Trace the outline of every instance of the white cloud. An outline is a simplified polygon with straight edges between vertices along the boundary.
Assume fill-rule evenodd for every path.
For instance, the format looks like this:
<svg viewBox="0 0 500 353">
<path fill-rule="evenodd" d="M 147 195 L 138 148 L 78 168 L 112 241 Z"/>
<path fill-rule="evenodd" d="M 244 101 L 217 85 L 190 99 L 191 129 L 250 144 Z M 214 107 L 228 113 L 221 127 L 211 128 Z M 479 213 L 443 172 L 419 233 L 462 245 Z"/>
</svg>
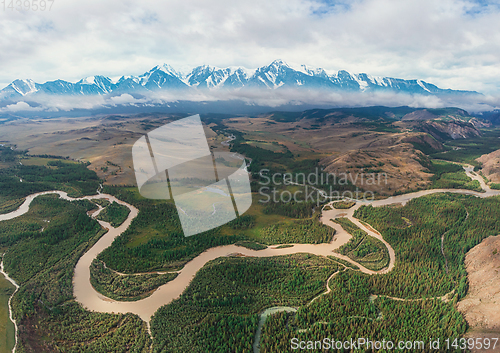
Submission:
<svg viewBox="0 0 500 353">
<path fill-rule="evenodd" d="M 402 106 L 435 108 L 455 106 L 473 112 L 486 111 L 500 108 L 500 95 L 469 96 L 451 95 L 438 97 L 430 95 L 409 94 L 390 92 L 341 92 L 309 90 L 285 89 L 281 88 L 276 90 L 247 89 L 238 91 L 218 90 L 209 91 L 205 90 L 197 90 L 182 92 L 157 91 L 140 98 L 136 98 L 129 94 L 111 97 L 107 96 L 71 96 L 33 95 L 29 97 L 29 104 L 23 100 L 0 109 L 0 112 L 29 112 L 38 111 L 63 113 L 78 109 L 88 110 L 115 107 L 123 105 L 142 106 L 165 106 L 173 102 L 185 101 L 200 102 L 213 102 L 223 100 L 241 101 L 253 106 L 258 106 L 276 108 L 286 105 L 295 105 L 297 110 L 306 109 L 300 107 L 315 105 L 323 107 L 356 107 L 382 105 L 395 107 Z"/>
<path fill-rule="evenodd" d="M 110 97 L 109 100 L 115 105 L 120 105 L 130 103 L 138 102 L 132 95 L 128 94 L 123 94 L 119 96 Z"/>
<path fill-rule="evenodd" d="M 25 99 L 37 107 L 36 108 L 30 107 L 30 105 L 24 101 L 20 101 L 12 105 L 8 105 L 5 109 L 14 106 L 17 111 L 48 111 L 61 112 L 70 111 L 76 109 L 83 109 L 87 110 L 96 109 L 107 105 L 107 102 L 104 96 L 95 95 L 89 96 L 80 96 L 64 95 L 66 96 L 55 95 L 35 94 L 37 95 L 32 95 Z"/>
<path fill-rule="evenodd" d="M 18 102 L 15 104 L 8 105 L 0 110 L 10 112 L 29 111 L 38 110 L 35 108 L 31 107 L 28 103 L 24 102 Z"/>
</svg>

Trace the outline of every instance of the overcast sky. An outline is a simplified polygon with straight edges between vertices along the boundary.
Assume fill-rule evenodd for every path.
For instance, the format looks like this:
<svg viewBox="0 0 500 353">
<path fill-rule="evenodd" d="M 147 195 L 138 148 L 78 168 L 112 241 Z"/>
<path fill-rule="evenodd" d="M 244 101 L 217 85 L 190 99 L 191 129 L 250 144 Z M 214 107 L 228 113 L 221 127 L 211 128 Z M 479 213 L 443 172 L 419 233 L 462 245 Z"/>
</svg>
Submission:
<svg viewBox="0 0 500 353">
<path fill-rule="evenodd" d="M 167 63 L 182 71 L 200 65 L 260 67 L 278 58 L 292 64 L 301 64 L 333 70 L 344 69 L 354 73 L 365 72 L 374 75 L 408 79 L 419 78 L 445 88 L 475 90 L 496 95 L 500 90 L 500 0 L 457 1 L 453 0 L 322 0 L 252 0 L 170 0 L 162 2 L 149 0 L 133 1 L 103 0 L 55 0 L 50 11 L 16 11 L 0 8 L 0 83 L 2 87 L 17 78 L 30 78 L 40 83 L 58 78 L 74 82 L 83 77 L 99 74 L 112 77 L 130 74 L 142 74 L 158 64 Z"/>
</svg>

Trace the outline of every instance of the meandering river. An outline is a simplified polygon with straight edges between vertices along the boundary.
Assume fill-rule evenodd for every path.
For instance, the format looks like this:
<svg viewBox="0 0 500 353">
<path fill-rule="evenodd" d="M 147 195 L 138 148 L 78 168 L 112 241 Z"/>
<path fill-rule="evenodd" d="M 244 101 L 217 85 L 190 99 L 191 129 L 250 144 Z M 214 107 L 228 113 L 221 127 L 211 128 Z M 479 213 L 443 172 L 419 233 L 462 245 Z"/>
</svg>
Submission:
<svg viewBox="0 0 500 353">
<path fill-rule="evenodd" d="M 376 230 L 362 223 L 352 215 L 362 205 L 370 205 L 377 207 L 396 203 L 405 204 L 412 199 L 439 192 L 447 192 L 473 195 L 477 197 L 486 197 L 500 195 L 500 191 L 490 189 L 484 182 L 481 177 L 472 172 L 472 167 L 468 166 L 464 168 L 468 176 L 480 182 L 485 192 L 476 192 L 467 190 L 449 189 L 441 189 L 425 190 L 374 201 L 361 201 L 351 208 L 346 210 L 335 209 L 323 211 L 321 221 L 337 231 L 331 243 L 324 244 L 290 244 L 294 246 L 280 249 L 278 244 L 263 250 L 256 251 L 234 245 L 222 246 L 208 249 L 186 264 L 175 279 L 161 286 L 150 296 L 141 300 L 132 302 L 122 302 L 110 299 L 99 293 L 93 288 L 90 282 L 90 265 L 97 255 L 110 246 L 114 239 L 124 232 L 139 212 L 135 207 L 107 194 L 101 194 L 76 199 L 69 197 L 65 192 L 55 191 L 38 193 L 28 196 L 23 204 L 15 211 L 0 216 L 0 221 L 16 218 L 28 212 L 31 202 L 38 196 L 50 194 L 57 194 L 63 199 L 71 201 L 82 199 L 105 199 L 116 202 L 129 208 L 130 214 L 124 223 L 115 229 L 107 222 L 97 221 L 109 231 L 98 240 L 79 260 L 74 270 L 74 277 L 73 282 L 75 299 L 87 309 L 92 311 L 112 313 L 132 313 L 136 314 L 149 324 L 150 319 L 157 309 L 171 302 L 182 294 L 198 271 L 208 262 L 219 257 L 235 254 L 257 257 L 265 257 L 285 255 L 299 253 L 308 253 L 321 256 L 332 255 L 356 265 L 362 272 L 370 274 L 385 273 L 393 269 L 395 262 L 395 252 Z M 383 242 L 389 251 L 390 261 L 388 266 L 380 271 L 373 271 L 366 268 L 347 257 L 333 252 L 348 242 L 351 236 L 338 225 L 330 220 L 337 217 L 346 217 L 367 233 Z M 100 209 L 90 216 L 96 217 Z M 16 282 L 6 276 L 16 287 Z"/>
</svg>

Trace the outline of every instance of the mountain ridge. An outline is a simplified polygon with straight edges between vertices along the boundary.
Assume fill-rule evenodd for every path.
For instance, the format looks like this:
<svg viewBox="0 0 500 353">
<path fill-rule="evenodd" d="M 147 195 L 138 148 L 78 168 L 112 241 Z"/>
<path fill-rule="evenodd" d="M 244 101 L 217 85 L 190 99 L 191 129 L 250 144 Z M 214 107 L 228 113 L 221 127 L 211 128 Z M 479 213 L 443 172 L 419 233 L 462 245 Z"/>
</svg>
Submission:
<svg viewBox="0 0 500 353">
<path fill-rule="evenodd" d="M 192 89 L 203 90 L 239 90 L 262 89 L 273 90 L 290 88 L 348 92 L 396 92 L 425 95 L 456 95 L 481 94 L 474 91 L 443 89 L 419 79 L 405 79 L 367 75 L 366 73 L 354 74 L 344 70 L 329 73 L 321 68 L 310 68 L 305 65 L 295 68 L 280 60 L 275 60 L 271 64 L 254 69 L 249 69 L 242 67 L 231 67 L 221 68 L 208 65 L 204 65 L 193 68 L 189 73 L 183 74 L 176 70 L 168 64 L 158 65 L 142 75 L 136 76 L 121 76 L 117 81 L 101 75 L 86 77 L 74 83 L 66 81 L 60 79 L 43 83 L 37 83 L 30 79 L 16 79 L 0 91 L 0 100 L 13 100 L 37 94 L 66 95 L 115 95 L 127 93 L 144 93 L 162 90 L 188 90 Z"/>
</svg>

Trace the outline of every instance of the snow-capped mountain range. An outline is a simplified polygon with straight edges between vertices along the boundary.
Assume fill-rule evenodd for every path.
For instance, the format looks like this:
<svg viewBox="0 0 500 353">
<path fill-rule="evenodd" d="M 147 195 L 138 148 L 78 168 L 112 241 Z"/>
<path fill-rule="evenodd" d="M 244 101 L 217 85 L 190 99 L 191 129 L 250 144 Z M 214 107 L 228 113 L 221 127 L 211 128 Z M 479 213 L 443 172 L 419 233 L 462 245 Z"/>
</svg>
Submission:
<svg viewBox="0 0 500 353">
<path fill-rule="evenodd" d="M 409 80 L 386 77 L 376 77 L 364 73 L 355 74 L 342 70 L 335 72 L 328 72 L 323 69 L 311 69 L 304 65 L 294 68 L 279 59 L 269 65 L 254 69 L 249 69 L 238 67 L 219 68 L 205 65 L 194 68 L 187 74 L 182 74 L 166 64 L 157 66 L 140 76 L 123 76 L 117 80 L 102 76 L 87 77 L 75 83 L 60 80 L 50 81 L 41 84 L 29 79 L 17 79 L 0 91 L 0 100 L 13 100 L 26 99 L 30 96 L 40 94 L 63 95 L 119 95 L 125 93 L 147 94 L 148 91 L 169 90 L 226 90 L 265 89 L 280 90 L 288 88 L 301 89 L 317 89 L 354 92 L 386 91 L 425 95 L 466 94 L 477 94 L 477 92 L 442 89 L 432 84 L 416 79 Z"/>
</svg>

